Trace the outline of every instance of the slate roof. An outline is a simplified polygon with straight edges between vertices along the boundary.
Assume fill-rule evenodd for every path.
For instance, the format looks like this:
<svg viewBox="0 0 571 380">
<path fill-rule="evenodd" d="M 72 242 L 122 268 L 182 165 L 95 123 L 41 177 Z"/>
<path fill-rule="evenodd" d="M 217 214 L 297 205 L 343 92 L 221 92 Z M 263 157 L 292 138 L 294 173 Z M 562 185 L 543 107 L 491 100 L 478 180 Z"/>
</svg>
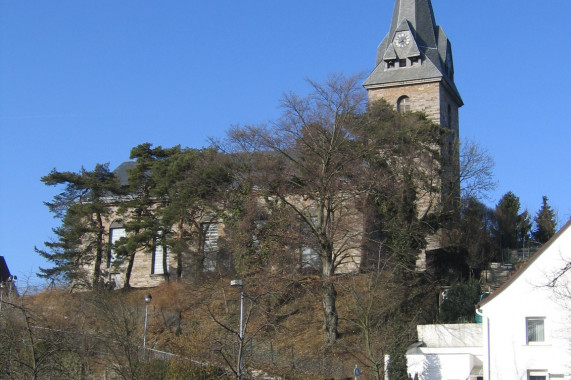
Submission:
<svg viewBox="0 0 571 380">
<path fill-rule="evenodd" d="M 363 84 L 366 89 L 384 86 L 399 82 L 416 81 L 421 82 L 431 80 L 442 80 L 457 98 L 459 105 L 463 104 L 462 100 L 453 80 L 454 71 L 451 45 L 442 28 L 436 24 L 432 5 L 430 0 L 396 0 L 391 26 L 389 32 L 378 47 L 377 54 L 376 67 Z M 416 66 L 400 68 L 386 68 L 385 60 L 414 57 L 420 55 L 422 63 Z M 401 48 L 394 46 L 393 41 L 398 32 L 411 32 L 412 40 L 407 47 Z"/>
<path fill-rule="evenodd" d="M 119 178 L 121 186 L 125 186 L 128 185 L 128 175 L 129 177 L 128 171 L 136 167 L 136 162 L 132 161 L 126 161 L 121 164 L 112 172 Z"/>
<path fill-rule="evenodd" d="M 11 275 L 11 274 L 8 268 L 5 260 L 3 256 L 0 256 L 0 282 L 6 282 Z"/>
</svg>

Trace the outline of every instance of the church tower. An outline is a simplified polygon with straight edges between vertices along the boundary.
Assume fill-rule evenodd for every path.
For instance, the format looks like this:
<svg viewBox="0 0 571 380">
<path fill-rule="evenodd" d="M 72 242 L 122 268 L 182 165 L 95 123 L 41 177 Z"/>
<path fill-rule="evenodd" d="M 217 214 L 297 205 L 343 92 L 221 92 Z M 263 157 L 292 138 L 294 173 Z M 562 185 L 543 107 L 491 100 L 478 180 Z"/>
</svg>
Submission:
<svg viewBox="0 0 571 380">
<path fill-rule="evenodd" d="M 458 181 L 459 171 L 459 110 L 463 102 L 454 82 L 454 69 L 451 44 L 442 28 L 436 24 L 431 0 L 396 0 L 393 16 L 390 29 L 378 48 L 375 68 L 363 85 L 368 92 L 369 102 L 383 98 L 399 112 L 422 111 L 433 121 L 448 131 L 440 149 L 443 158 L 439 183 L 440 193 L 420 200 L 419 207 L 419 215 L 423 212 L 423 204 L 431 204 L 434 200 L 454 215 L 457 208 L 460 190 Z M 439 231 L 428 238 L 427 251 L 438 249 L 446 245 L 443 239 L 443 231 Z"/>
<path fill-rule="evenodd" d="M 376 67 L 364 83 L 371 101 L 383 98 L 401 112 L 412 111 L 424 111 L 431 120 L 458 133 L 459 127 L 458 109 L 462 106 L 463 102 L 454 82 L 454 67 L 450 42 L 441 27 L 436 25 L 431 0 L 396 0 L 394 12 L 389 32 L 379 46 L 377 52 Z"/>
</svg>

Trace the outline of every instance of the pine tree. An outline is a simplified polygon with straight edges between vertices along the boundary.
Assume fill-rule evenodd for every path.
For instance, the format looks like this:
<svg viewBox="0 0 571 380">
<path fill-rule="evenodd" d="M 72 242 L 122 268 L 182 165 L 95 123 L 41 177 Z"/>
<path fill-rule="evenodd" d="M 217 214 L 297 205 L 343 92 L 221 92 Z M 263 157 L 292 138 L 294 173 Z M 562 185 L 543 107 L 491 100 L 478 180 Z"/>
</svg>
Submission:
<svg viewBox="0 0 571 380">
<path fill-rule="evenodd" d="M 219 153 L 216 149 L 210 148 L 200 150 L 187 148 L 173 153 L 168 158 L 157 163 L 153 170 L 158 193 L 163 194 L 164 198 L 159 214 L 165 242 L 176 256 L 177 266 L 177 278 L 181 278 L 183 255 L 189 251 L 193 242 L 199 249 L 191 257 L 194 274 L 199 273 L 203 257 L 204 232 L 200 222 L 217 220 L 221 212 L 222 198 L 226 193 L 233 177 L 229 157 Z"/>
<path fill-rule="evenodd" d="M 40 268 L 40 277 L 56 280 L 61 280 L 76 284 L 83 282 L 86 286 L 91 278 L 91 286 L 95 287 L 102 282 L 102 266 L 103 259 L 108 250 L 107 237 L 104 221 L 111 211 L 113 197 L 120 194 L 119 182 L 113 173 L 109 171 L 108 164 L 97 164 L 93 171 L 88 171 L 83 168 L 77 173 L 71 172 L 59 172 L 55 169 L 40 179 L 43 183 L 49 186 L 65 185 L 64 191 L 54 197 L 52 202 L 45 203 L 56 218 L 61 219 L 61 225 L 53 230 L 56 240 L 43 243 L 47 249 L 34 249 L 39 254 L 55 265 L 51 268 Z"/>
<path fill-rule="evenodd" d="M 150 143 L 144 143 L 132 148 L 129 159 L 136 159 L 136 166 L 129 171 L 128 184 L 127 190 L 129 199 L 120 206 L 119 213 L 124 219 L 124 226 L 127 233 L 126 239 L 122 239 L 116 249 L 117 255 L 116 266 L 127 262 L 124 287 L 129 289 L 131 275 L 134 263 L 135 255 L 139 249 L 143 249 L 148 252 L 153 252 L 156 246 L 161 244 L 166 238 L 162 232 L 162 228 L 158 214 L 157 206 L 165 201 L 166 194 L 158 192 L 158 178 L 153 174 L 159 162 L 180 151 L 179 147 L 164 149 L 159 146 L 154 149 Z M 166 269 L 164 275 L 168 275 Z"/>
<path fill-rule="evenodd" d="M 471 196 L 470 198 L 464 199 L 462 203 L 461 218 L 458 229 L 459 233 L 459 239 L 458 244 L 466 255 L 466 262 L 470 270 L 481 269 L 492 259 L 493 255 L 492 239 L 491 237 L 494 218 L 494 211 L 481 202 Z"/>
<path fill-rule="evenodd" d="M 556 216 L 554 211 L 549 205 L 547 196 L 543 196 L 543 203 L 541 208 L 538 212 L 534 219 L 536 227 L 532 232 L 532 236 L 535 242 L 542 244 L 546 243 L 556 232 Z"/>
<path fill-rule="evenodd" d="M 514 193 L 510 191 L 501 198 L 495 210 L 496 224 L 493 230 L 493 234 L 499 249 L 514 249 L 521 248 L 528 244 L 530 239 L 531 223 L 531 218 L 526 210 L 520 214 L 520 200 Z"/>
</svg>

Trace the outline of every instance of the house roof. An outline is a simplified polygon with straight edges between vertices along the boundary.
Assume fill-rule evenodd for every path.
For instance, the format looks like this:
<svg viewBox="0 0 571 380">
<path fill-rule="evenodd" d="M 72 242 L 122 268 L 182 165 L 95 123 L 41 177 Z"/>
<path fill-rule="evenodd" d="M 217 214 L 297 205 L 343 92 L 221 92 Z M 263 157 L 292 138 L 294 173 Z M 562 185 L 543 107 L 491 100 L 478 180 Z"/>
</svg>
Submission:
<svg viewBox="0 0 571 380">
<path fill-rule="evenodd" d="M 3 256 L 0 256 L 0 282 L 6 282 L 11 275 L 5 260 Z"/>
<path fill-rule="evenodd" d="M 377 54 L 376 67 L 363 84 L 367 88 L 374 88 L 402 82 L 434 80 L 443 82 L 457 98 L 459 105 L 463 104 L 462 100 L 453 80 L 453 65 L 451 45 L 442 28 L 436 24 L 432 5 L 430 0 L 396 0 L 394 12 L 389 33 L 385 37 L 378 48 Z M 415 57 L 420 55 L 422 63 L 413 67 L 399 68 L 387 68 L 383 61 L 399 58 Z M 408 32 L 412 37 L 411 41 L 405 46 L 397 47 L 394 43 L 397 33 Z"/>
<path fill-rule="evenodd" d="M 566 230 L 571 228 L 571 220 L 562 228 L 547 242 L 517 271 L 498 289 L 494 292 L 488 297 L 481 301 L 477 306 L 479 308 L 483 306 L 488 303 L 496 297 L 512 284 L 516 280 L 545 252 L 549 249 L 549 248 Z"/>
</svg>

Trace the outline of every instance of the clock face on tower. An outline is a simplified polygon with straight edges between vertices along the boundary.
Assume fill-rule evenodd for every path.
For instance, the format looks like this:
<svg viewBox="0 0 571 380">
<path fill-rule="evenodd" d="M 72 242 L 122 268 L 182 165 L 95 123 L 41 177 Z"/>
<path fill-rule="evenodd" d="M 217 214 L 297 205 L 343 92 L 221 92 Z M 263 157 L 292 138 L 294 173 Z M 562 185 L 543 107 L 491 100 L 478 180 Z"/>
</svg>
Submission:
<svg viewBox="0 0 571 380">
<path fill-rule="evenodd" d="M 395 42 L 396 46 L 402 48 L 406 46 L 410 43 L 410 37 L 408 33 L 406 32 L 402 32 L 395 35 Z"/>
</svg>

